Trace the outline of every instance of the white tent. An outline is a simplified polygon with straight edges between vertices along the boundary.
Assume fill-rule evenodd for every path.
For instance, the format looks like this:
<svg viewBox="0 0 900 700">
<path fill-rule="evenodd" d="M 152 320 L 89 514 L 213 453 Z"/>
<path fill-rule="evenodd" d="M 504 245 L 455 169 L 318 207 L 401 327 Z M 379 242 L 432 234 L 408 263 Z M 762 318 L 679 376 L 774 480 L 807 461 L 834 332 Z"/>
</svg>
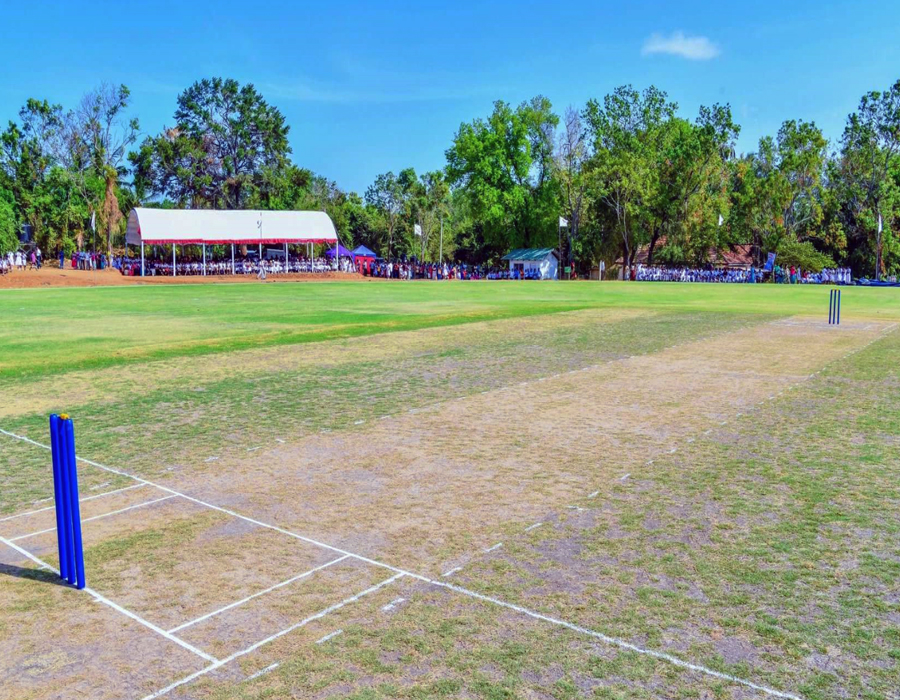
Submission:
<svg viewBox="0 0 900 700">
<path fill-rule="evenodd" d="M 325 212 L 313 211 L 206 210 L 186 210 L 135 208 L 129 214 L 126 232 L 126 243 L 134 245 L 149 244 L 224 244 L 292 243 L 337 243 L 337 234 L 333 222 Z"/>
<path fill-rule="evenodd" d="M 203 246 L 203 274 L 206 275 L 206 245 L 231 245 L 232 270 L 234 274 L 234 245 L 260 245 L 276 243 L 284 244 L 284 257 L 288 258 L 287 244 L 306 243 L 324 243 L 338 245 L 337 231 L 327 213 L 318 211 L 205 210 L 134 208 L 129 215 L 126 232 L 126 244 L 141 246 L 141 276 L 144 274 L 144 244 L 157 245 L 172 244 L 173 270 L 175 275 L 175 244 L 198 244 Z"/>
</svg>

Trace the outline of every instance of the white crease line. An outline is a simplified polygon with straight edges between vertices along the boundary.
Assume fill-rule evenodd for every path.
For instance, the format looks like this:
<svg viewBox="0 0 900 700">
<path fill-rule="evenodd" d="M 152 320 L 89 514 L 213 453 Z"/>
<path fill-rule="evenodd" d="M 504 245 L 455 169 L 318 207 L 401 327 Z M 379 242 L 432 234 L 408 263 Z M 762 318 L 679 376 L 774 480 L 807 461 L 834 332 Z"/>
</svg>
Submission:
<svg viewBox="0 0 900 700">
<path fill-rule="evenodd" d="M 212 456 L 210 457 L 209 457 L 205 460 L 203 460 L 207 463 L 213 462 L 219 460 L 219 457 L 217 456 Z"/>
<path fill-rule="evenodd" d="M 170 633 L 174 633 L 196 624 L 224 612 L 244 604 L 254 599 L 300 580 L 340 562 L 348 558 L 349 555 L 344 555 L 338 558 L 298 575 L 274 585 L 266 589 L 253 594 L 243 599 L 222 607 L 195 619 L 184 623 L 167 631 Z"/>
<path fill-rule="evenodd" d="M 501 547 L 502 547 L 502 542 L 494 545 L 489 548 L 485 549 L 484 552 L 487 553 L 491 552 Z"/>
<path fill-rule="evenodd" d="M 276 662 L 265 668 L 252 674 L 245 679 L 245 682 L 254 680 L 274 670 L 280 666 L 280 662 Z"/>
<path fill-rule="evenodd" d="M 90 491 L 94 491 L 109 485 L 109 482 L 105 482 L 97 485 L 89 488 Z"/>
<path fill-rule="evenodd" d="M 524 532 L 528 532 L 540 527 L 545 523 L 541 522 L 538 522 L 529 526 L 524 529 Z"/>
<path fill-rule="evenodd" d="M 630 477 L 630 473 L 627 473 L 621 477 L 620 478 L 619 480 L 621 481 L 625 481 L 626 480 Z"/>
<path fill-rule="evenodd" d="M 533 611 L 514 604 L 445 582 L 431 581 L 433 585 L 440 586 L 473 598 L 515 611 L 533 618 L 572 630 L 598 639 L 610 645 L 629 650 L 639 654 L 665 661 L 679 667 L 691 670 L 747 687 L 770 695 L 788 700 L 804 700 L 800 696 L 761 685 L 702 666 L 685 661 L 672 655 L 643 648 L 620 639 L 608 636 L 590 629 Z"/>
<path fill-rule="evenodd" d="M 340 629 L 326 635 L 315 642 L 318 646 L 338 636 L 344 632 Z"/>
<path fill-rule="evenodd" d="M 103 493 L 79 499 L 79 503 L 83 503 L 89 501 L 118 493 L 146 486 L 146 484 L 136 484 L 130 486 Z M 48 506 L 48 507 L 21 513 L 14 515 L 0 518 L 0 523 L 18 518 L 36 514 L 50 510 L 54 510 L 55 506 Z"/>
<path fill-rule="evenodd" d="M 183 685 L 193 680 L 219 668 L 236 659 L 246 655 L 271 642 L 333 612 L 374 592 L 407 574 L 401 572 L 355 595 L 325 609 L 267 638 L 262 640 L 243 650 L 239 651 L 224 659 L 215 661 L 210 665 L 171 684 L 162 689 L 144 697 L 143 700 L 154 700 Z"/>
<path fill-rule="evenodd" d="M 153 631 L 174 643 L 208 661 L 218 663 L 217 659 L 188 643 L 178 638 L 132 612 L 115 603 L 93 589 L 85 586 L 84 591 L 94 597 L 95 601 L 102 603 Z M 1 542 L 14 549 L 38 565 L 59 575 L 59 570 L 51 566 L 26 550 L 7 539 L 0 537 Z"/>
<path fill-rule="evenodd" d="M 84 523 L 89 522 L 115 515 L 135 509 L 161 502 L 175 497 L 174 494 L 149 501 L 137 504 L 111 512 L 102 514 L 81 520 Z M 15 537 L 10 540 L 12 542 L 55 531 L 56 527 L 52 527 L 43 530 Z"/>
<path fill-rule="evenodd" d="M 448 577 L 459 571 L 463 568 L 462 566 L 458 566 L 453 568 L 442 574 L 442 577 Z"/>
<path fill-rule="evenodd" d="M 588 494 L 588 498 L 594 498 L 599 494 L 599 490 L 597 491 L 595 491 L 590 494 Z"/>
<path fill-rule="evenodd" d="M 392 610 L 398 605 L 405 601 L 406 599 L 402 597 L 398 597 L 386 605 L 382 606 L 381 611 L 388 612 Z"/>
<path fill-rule="evenodd" d="M 231 516 L 341 554 L 346 554 L 360 561 L 395 572 L 396 575 L 379 586 L 384 585 L 404 575 L 426 583 L 446 587 L 471 597 L 487 600 L 503 607 L 520 611 L 524 614 L 588 634 L 609 643 L 662 659 L 677 665 L 753 688 L 774 696 L 794 700 L 804 700 L 798 696 L 757 685 L 736 677 L 731 677 L 705 667 L 692 664 L 663 653 L 641 648 L 561 620 L 557 620 L 499 600 L 486 598 L 480 594 L 420 575 L 362 555 L 356 554 L 279 527 L 240 514 L 228 509 L 208 503 L 175 490 L 79 456 L 78 460 L 109 472 L 125 476 Z M 228 659 L 218 662 L 159 691 L 155 694 L 147 696 L 143 700 L 152 700 L 222 665 L 233 658 L 253 650 L 256 646 L 245 652 L 239 652 Z M 32 444 L 45 450 L 50 450 L 49 446 L 0 428 L 0 433 Z M 15 545 L 6 542 L 40 564 L 50 567 Z M 172 638 L 180 645 L 187 644 L 176 638 Z"/>
</svg>

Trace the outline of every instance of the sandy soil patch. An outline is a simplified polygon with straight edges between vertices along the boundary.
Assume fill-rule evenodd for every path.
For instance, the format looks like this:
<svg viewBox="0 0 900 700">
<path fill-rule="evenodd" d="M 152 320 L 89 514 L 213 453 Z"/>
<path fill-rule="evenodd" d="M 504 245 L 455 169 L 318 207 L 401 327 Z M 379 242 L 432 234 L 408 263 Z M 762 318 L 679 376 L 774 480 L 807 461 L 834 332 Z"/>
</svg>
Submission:
<svg viewBox="0 0 900 700">
<path fill-rule="evenodd" d="M 265 282 L 258 280 L 255 275 L 220 275 L 169 277 L 157 276 L 143 278 L 124 276 L 114 269 L 90 271 L 67 269 L 60 270 L 58 267 L 46 265 L 39 270 L 27 270 L 0 275 L 0 289 L 55 287 L 76 287 L 121 286 L 140 284 L 194 284 L 251 283 L 264 284 L 288 281 L 302 281 L 306 282 L 332 280 L 377 282 L 378 281 L 355 274 L 339 273 L 297 274 L 269 276 Z"/>
</svg>

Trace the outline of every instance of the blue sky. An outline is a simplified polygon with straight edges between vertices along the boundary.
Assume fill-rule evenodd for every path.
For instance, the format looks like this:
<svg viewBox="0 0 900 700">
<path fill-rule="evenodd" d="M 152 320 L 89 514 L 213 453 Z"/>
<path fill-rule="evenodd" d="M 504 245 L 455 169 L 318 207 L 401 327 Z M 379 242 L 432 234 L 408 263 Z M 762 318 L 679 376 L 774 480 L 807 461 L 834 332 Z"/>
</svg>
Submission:
<svg viewBox="0 0 900 700">
<path fill-rule="evenodd" d="M 155 133 L 172 122 L 176 95 L 199 77 L 223 76 L 252 83 L 288 117 L 294 161 L 361 193 L 378 173 L 412 165 L 419 172 L 444 166 L 444 153 L 460 123 L 489 113 L 494 99 L 517 103 L 539 93 L 549 97 L 558 111 L 604 95 L 619 84 L 657 85 L 679 104 L 683 116 L 694 116 L 700 104 L 729 102 L 742 129 L 738 150 L 753 151 L 761 135 L 774 134 L 785 118 L 815 120 L 833 141 L 839 138 L 845 118 L 865 91 L 885 88 L 900 77 L 900 3 L 839 3 L 813 2 L 697 3 L 512 2 L 322 3 L 219 0 L 215 2 L 44 2 L 37 0 L 6 9 L 0 36 L 0 120 L 10 120 L 29 96 L 73 106 L 83 92 L 102 81 L 128 84 L 144 133 Z"/>
</svg>

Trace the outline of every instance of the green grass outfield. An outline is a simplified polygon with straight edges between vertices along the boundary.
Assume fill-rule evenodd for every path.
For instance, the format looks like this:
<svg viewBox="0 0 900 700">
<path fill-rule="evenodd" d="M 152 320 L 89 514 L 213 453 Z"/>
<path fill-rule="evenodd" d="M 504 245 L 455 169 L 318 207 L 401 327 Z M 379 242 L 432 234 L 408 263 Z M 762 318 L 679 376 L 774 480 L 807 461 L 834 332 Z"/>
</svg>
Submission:
<svg viewBox="0 0 900 700">
<path fill-rule="evenodd" d="M 380 333 L 547 314 L 589 308 L 650 309 L 659 312 L 713 312 L 719 314 L 770 314 L 827 317 L 828 286 L 810 286 L 649 283 L 603 283 L 449 282 L 396 283 L 236 284 L 202 284 L 0 291 L 0 381 L 71 370 L 107 367 L 132 362 L 342 338 Z M 843 319 L 900 320 L 900 289 L 845 288 L 843 295 Z"/>
</svg>

